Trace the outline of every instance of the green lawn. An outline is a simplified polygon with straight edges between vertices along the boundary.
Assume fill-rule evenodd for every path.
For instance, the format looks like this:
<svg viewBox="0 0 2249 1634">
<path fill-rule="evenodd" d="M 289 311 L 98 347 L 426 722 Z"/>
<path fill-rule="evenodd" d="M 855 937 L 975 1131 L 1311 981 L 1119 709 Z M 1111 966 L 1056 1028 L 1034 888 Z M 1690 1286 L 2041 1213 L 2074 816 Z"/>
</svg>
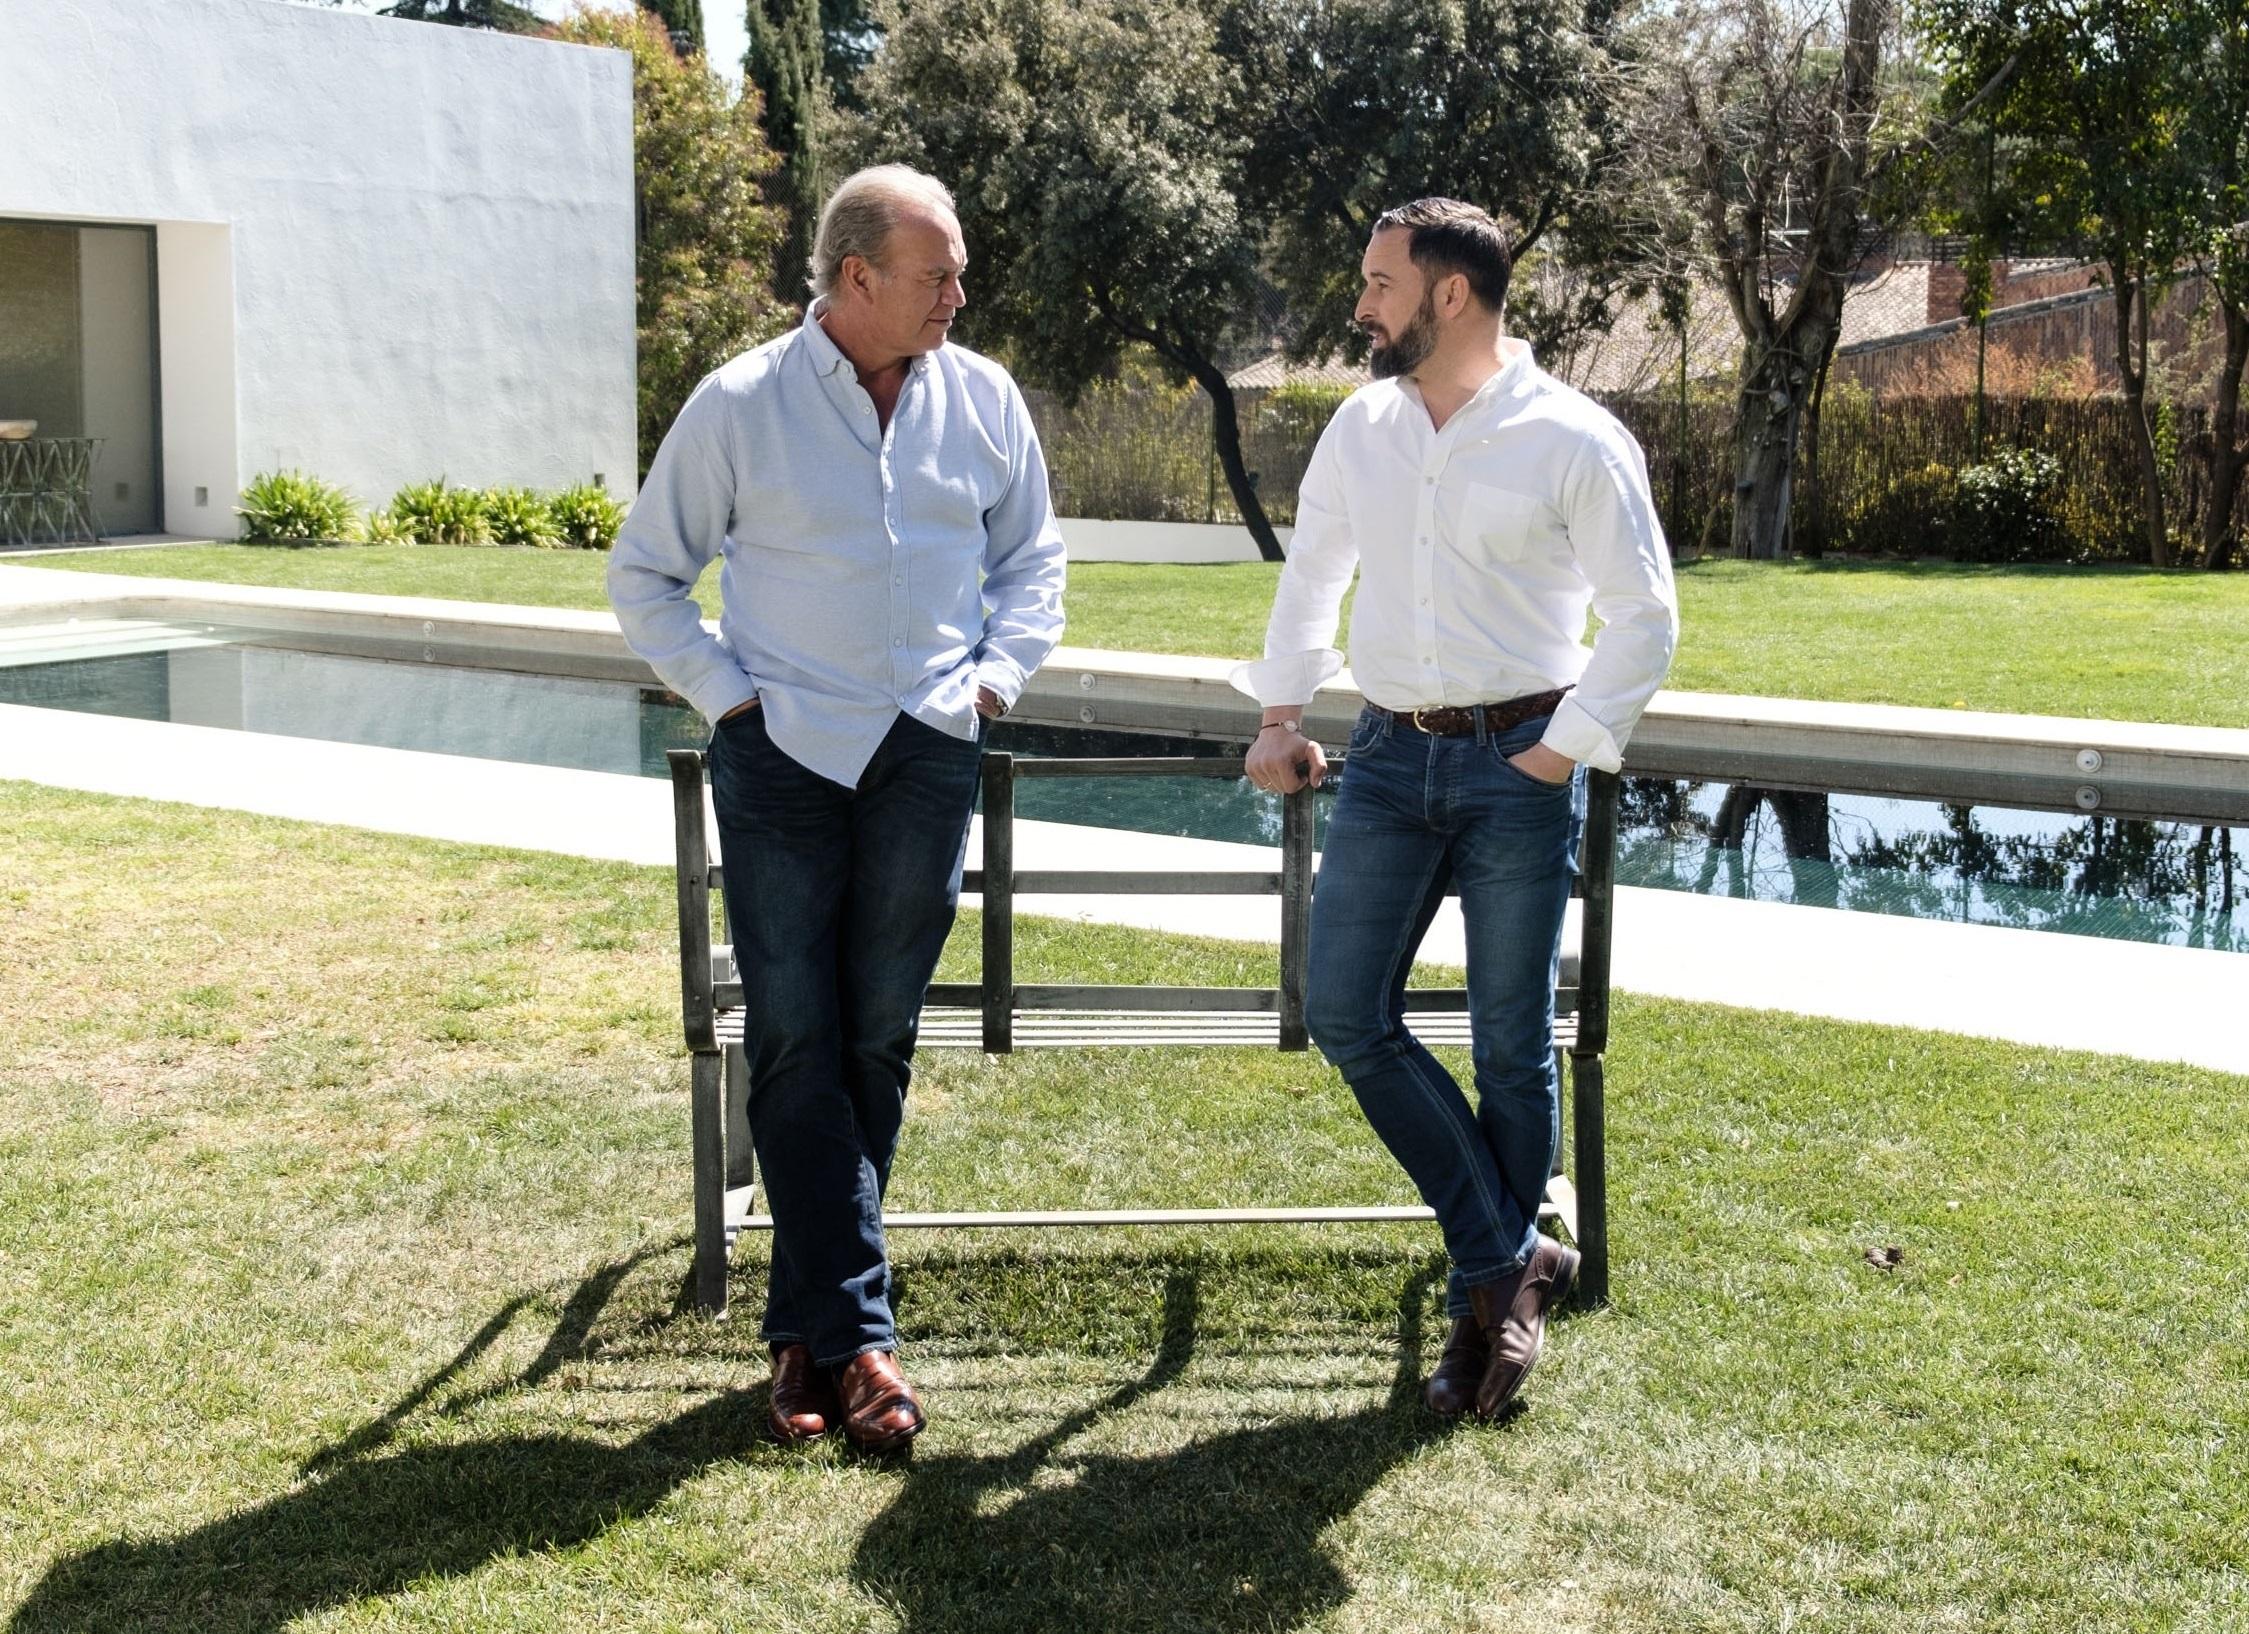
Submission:
<svg viewBox="0 0 2249 1634">
<path fill-rule="evenodd" d="M 2206 1072 L 1622 997 L 1610 1064 L 1615 1304 L 1559 1324 L 1523 1415 L 1504 1426 L 1446 1429 L 1417 1409 L 1411 1384 L 1435 1350 L 1432 1232 L 902 1237 L 901 1312 L 934 1423 L 904 1468 L 764 1444 L 754 1311 L 715 1326 L 686 1309 L 686 1125 L 666 873 L 0 784 L 0 1612 L 11 1631 L 244 1630 L 1233 1631 L 2142 1631 L 2249 1627 L 2249 1345 L 2241 1321 L 2247 1081 Z M 898 1205 L 1396 1199 L 1403 1189 L 1331 1071 L 1303 1054 L 1123 1051 L 925 1055 L 894 1192 Z M 1270 951 L 1027 920 L 1017 938 L 1028 978 L 1255 980 Z M 736 1274 L 746 1307 L 762 1274 L 755 1242 Z"/>
<path fill-rule="evenodd" d="M 2215 576 L 2126 569 L 1984 568 L 1928 563 L 1750 563 L 1722 560 L 1682 566 L 1683 642 L 1670 683 L 1678 689 L 2249 728 L 2249 572 Z M 109 572 L 583 608 L 604 607 L 601 557 L 581 553 L 400 547 L 298 550 L 211 546 L 54 556 L 51 565 Z M 1068 641 L 1079 646 L 1242 657 L 1259 651 L 1277 569 L 1263 564 L 1189 567 L 1086 563 L 1072 568 Z M 715 577 L 703 585 L 705 604 L 715 610 Z"/>
</svg>

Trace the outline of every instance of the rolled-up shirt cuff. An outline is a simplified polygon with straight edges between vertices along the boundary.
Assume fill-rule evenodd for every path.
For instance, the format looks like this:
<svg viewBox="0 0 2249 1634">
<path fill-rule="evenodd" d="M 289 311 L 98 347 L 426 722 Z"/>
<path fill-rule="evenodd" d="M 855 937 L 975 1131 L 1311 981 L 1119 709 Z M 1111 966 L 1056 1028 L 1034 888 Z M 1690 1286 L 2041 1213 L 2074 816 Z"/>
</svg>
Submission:
<svg viewBox="0 0 2249 1634">
<path fill-rule="evenodd" d="M 1572 697 L 1565 697 L 1555 710 L 1541 738 L 1543 745 L 1581 764 L 1603 771 L 1615 772 L 1621 769 L 1621 746 L 1608 729 Z"/>
<path fill-rule="evenodd" d="M 1234 688 L 1267 707 L 1307 704 L 1321 684 L 1342 671 L 1344 658 L 1338 650 L 1324 647 L 1303 652 L 1274 656 L 1237 665 L 1228 678 Z"/>
<path fill-rule="evenodd" d="M 989 688 L 999 699 L 1004 708 L 1012 709 L 1029 679 L 1021 667 L 1003 653 L 987 652 L 976 660 L 975 673 L 978 686 Z"/>
</svg>

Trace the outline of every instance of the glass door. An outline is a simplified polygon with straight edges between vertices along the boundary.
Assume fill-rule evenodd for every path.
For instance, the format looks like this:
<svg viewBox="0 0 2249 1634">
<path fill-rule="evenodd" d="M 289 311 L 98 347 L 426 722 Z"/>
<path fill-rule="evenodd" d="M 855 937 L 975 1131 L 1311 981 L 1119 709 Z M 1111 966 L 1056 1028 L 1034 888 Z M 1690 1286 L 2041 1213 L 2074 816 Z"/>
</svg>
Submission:
<svg viewBox="0 0 2249 1634">
<path fill-rule="evenodd" d="M 0 421 L 34 421 L 38 439 L 95 439 L 96 444 L 88 498 L 104 535 L 154 532 L 161 524 L 154 231 L 147 227 L 0 220 Z"/>
</svg>

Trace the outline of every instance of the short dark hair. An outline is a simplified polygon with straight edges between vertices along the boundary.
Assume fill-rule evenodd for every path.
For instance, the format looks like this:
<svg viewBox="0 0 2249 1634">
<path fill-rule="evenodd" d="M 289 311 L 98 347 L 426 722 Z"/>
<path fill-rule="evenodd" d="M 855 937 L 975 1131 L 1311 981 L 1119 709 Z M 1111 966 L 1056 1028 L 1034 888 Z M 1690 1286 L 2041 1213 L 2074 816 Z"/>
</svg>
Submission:
<svg viewBox="0 0 2249 1634">
<path fill-rule="evenodd" d="M 1377 218 L 1373 230 L 1403 229 L 1410 234 L 1408 254 L 1430 280 L 1458 273 L 1467 279 L 1471 291 L 1484 306 L 1495 313 L 1502 310 L 1511 271 L 1511 259 L 1506 237 L 1491 214 L 1469 203 L 1444 197 L 1429 197 L 1389 210 Z"/>
</svg>

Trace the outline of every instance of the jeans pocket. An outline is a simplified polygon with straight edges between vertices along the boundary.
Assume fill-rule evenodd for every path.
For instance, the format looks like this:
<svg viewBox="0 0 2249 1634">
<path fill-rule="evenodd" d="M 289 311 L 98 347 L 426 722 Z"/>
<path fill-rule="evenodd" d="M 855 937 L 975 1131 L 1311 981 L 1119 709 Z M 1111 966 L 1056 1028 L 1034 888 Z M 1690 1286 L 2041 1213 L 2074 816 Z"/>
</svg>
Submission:
<svg viewBox="0 0 2249 1634">
<path fill-rule="evenodd" d="M 1538 740 L 1522 743 L 1511 749 L 1504 746 L 1502 740 L 1495 739 L 1488 745 L 1491 756 L 1503 775 L 1530 789 L 1548 794 L 1563 795 L 1569 793 L 1575 776 L 1556 782 L 1537 777 L 1525 771 L 1510 757 L 1523 752 Z"/>
<path fill-rule="evenodd" d="M 1355 722 L 1346 745 L 1346 755 L 1358 755 L 1373 747 L 1381 736 L 1382 722 L 1369 711 L 1363 710 Z"/>
</svg>

